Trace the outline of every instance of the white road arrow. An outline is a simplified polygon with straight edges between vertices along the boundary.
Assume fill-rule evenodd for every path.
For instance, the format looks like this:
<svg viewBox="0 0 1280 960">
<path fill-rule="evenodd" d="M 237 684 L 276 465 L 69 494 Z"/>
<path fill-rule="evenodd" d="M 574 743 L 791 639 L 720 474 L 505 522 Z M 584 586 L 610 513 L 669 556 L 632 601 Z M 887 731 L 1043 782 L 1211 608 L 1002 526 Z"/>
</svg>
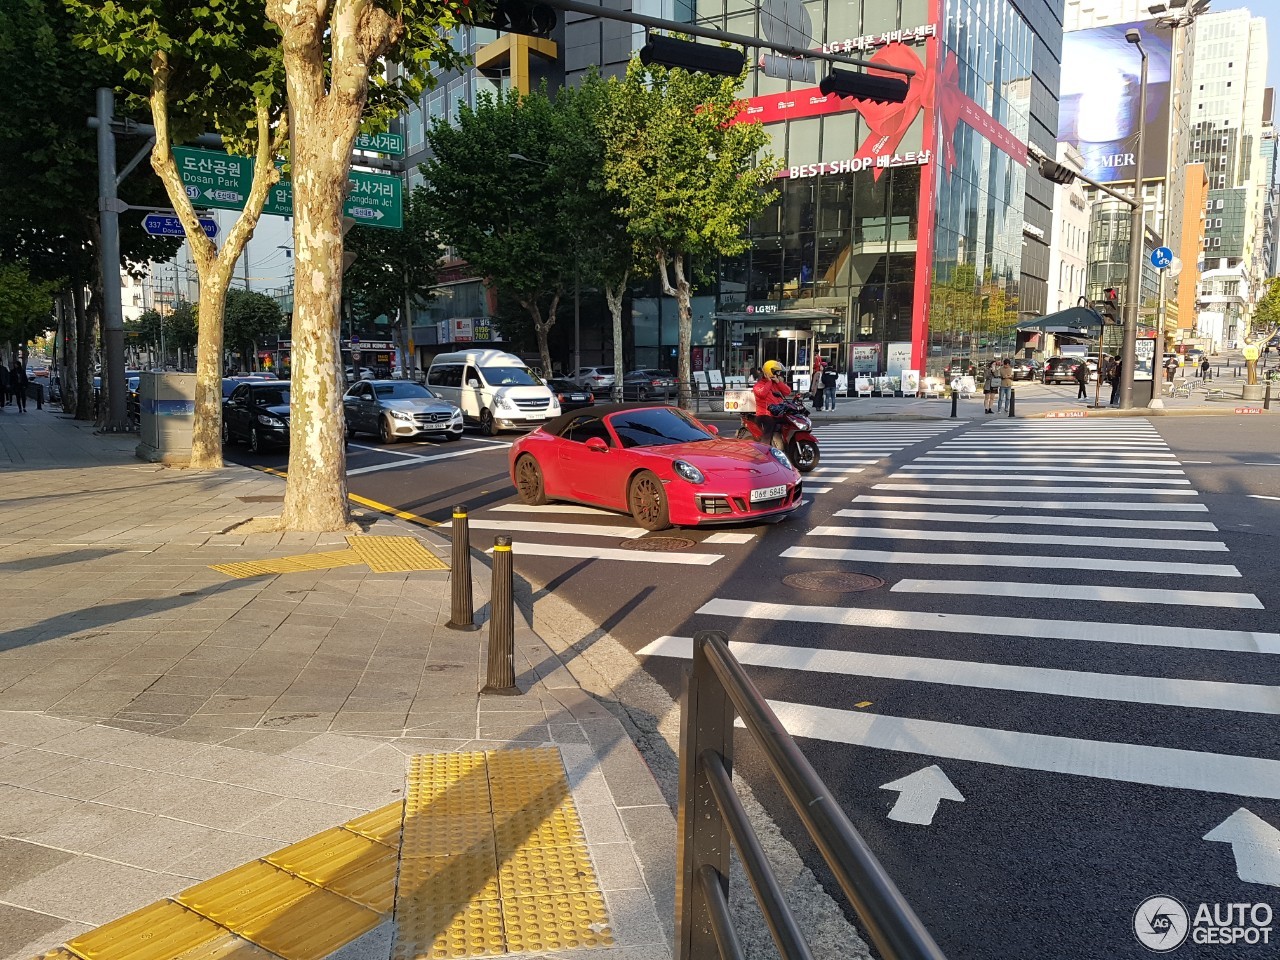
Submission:
<svg viewBox="0 0 1280 960">
<path fill-rule="evenodd" d="M 901 794 L 888 815 L 890 820 L 930 826 L 942 799 L 963 802 L 965 798 L 955 787 L 939 766 L 933 765 L 882 786 L 881 789 L 897 791 Z"/>
<path fill-rule="evenodd" d="M 1208 841 L 1230 843 L 1235 857 L 1238 876 L 1243 881 L 1280 887 L 1280 831 L 1245 808 L 1240 808 L 1222 823 L 1205 835 L 1203 839 Z"/>
</svg>

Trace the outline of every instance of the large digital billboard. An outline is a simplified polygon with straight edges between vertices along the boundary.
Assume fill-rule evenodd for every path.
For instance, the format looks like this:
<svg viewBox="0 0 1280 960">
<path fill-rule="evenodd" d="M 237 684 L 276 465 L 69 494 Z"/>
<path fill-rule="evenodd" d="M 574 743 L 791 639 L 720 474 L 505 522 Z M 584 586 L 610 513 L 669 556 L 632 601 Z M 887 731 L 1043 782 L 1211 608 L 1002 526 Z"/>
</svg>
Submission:
<svg viewBox="0 0 1280 960">
<path fill-rule="evenodd" d="M 1058 140 L 1077 146 L 1084 158 L 1086 175 L 1101 182 L 1133 181 L 1135 174 L 1139 110 L 1145 110 L 1146 128 L 1143 179 L 1158 179 L 1166 176 L 1170 130 L 1172 31 L 1156 29 L 1153 22 L 1114 24 L 1064 34 Z M 1140 31 L 1148 58 L 1148 81 L 1146 103 L 1140 105 L 1140 55 L 1137 47 L 1126 40 L 1125 33 L 1133 28 Z"/>
</svg>

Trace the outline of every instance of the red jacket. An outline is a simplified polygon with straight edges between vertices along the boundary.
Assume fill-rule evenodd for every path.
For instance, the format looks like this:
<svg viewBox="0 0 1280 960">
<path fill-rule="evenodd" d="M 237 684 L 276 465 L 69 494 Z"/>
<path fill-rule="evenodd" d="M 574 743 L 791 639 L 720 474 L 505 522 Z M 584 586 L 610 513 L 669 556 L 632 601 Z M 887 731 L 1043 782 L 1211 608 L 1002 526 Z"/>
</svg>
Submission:
<svg viewBox="0 0 1280 960">
<path fill-rule="evenodd" d="M 791 395 L 792 391 L 786 383 L 764 379 L 760 379 L 753 386 L 753 392 L 755 397 L 757 415 L 769 415 L 768 407 Z"/>
</svg>

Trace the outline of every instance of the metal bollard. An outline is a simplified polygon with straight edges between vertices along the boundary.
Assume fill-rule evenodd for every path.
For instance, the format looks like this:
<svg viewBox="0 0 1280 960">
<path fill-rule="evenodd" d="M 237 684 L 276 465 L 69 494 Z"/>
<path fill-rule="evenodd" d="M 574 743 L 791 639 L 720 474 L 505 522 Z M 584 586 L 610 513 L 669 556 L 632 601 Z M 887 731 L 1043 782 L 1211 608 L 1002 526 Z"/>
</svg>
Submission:
<svg viewBox="0 0 1280 960">
<path fill-rule="evenodd" d="M 43 408 L 44 389 L 43 384 L 37 383 L 34 386 L 34 390 L 37 410 L 42 410 Z"/>
<path fill-rule="evenodd" d="M 950 418 L 957 418 L 958 414 L 958 391 L 953 386 L 951 397 L 951 411 Z"/>
<path fill-rule="evenodd" d="M 452 592 L 451 607 L 451 618 L 446 625 L 450 629 L 462 631 L 474 631 L 480 628 L 474 621 L 470 555 L 468 513 L 465 505 L 455 505 L 453 509 L 451 581 Z"/>
<path fill-rule="evenodd" d="M 517 694 L 514 670 L 514 625 L 513 562 L 510 536 L 495 537 L 492 559 L 492 585 L 490 599 L 487 681 L 480 693 Z"/>
<path fill-rule="evenodd" d="M 1271 402 L 1271 389 L 1272 381 L 1268 379 L 1265 390 L 1263 409 L 1269 411 Z"/>
<path fill-rule="evenodd" d="M 1008 407 L 1008 417 L 1012 419 L 1015 415 L 1016 389 L 1010 388 Z"/>
</svg>

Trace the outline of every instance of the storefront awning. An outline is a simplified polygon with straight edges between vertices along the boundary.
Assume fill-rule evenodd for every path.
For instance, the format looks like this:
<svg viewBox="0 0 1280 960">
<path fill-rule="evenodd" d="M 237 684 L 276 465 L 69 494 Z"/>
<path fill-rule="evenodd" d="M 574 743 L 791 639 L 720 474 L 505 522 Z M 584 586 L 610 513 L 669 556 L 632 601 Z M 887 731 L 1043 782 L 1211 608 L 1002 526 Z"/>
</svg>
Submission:
<svg viewBox="0 0 1280 960">
<path fill-rule="evenodd" d="M 1016 324 L 1015 329 L 1025 331 L 1038 331 L 1046 333 L 1094 336 L 1105 326 L 1112 322 L 1092 308 L 1077 306 L 1043 316 L 1027 319 Z"/>
</svg>

